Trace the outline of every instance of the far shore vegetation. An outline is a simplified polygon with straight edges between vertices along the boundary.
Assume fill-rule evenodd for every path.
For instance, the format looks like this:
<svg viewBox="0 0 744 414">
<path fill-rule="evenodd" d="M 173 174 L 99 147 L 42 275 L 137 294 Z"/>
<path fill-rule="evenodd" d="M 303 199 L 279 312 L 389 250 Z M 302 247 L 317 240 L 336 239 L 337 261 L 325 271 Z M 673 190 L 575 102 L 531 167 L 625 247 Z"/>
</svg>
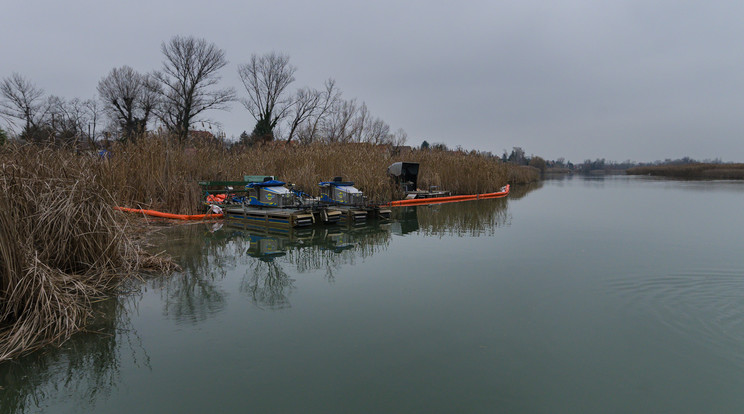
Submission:
<svg viewBox="0 0 744 414">
<path fill-rule="evenodd" d="M 627 170 L 627 174 L 632 175 L 644 175 L 675 178 L 688 179 L 721 180 L 740 180 L 744 179 L 744 164 L 725 163 L 702 163 L 694 162 L 694 163 L 674 165 L 640 166 L 631 168 Z"/>
<path fill-rule="evenodd" d="M 682 179 L 713 180 L 744 180 L 744 164 L 740 163 L 723 162 L 719 159 L 699 161 L 688 157 L 679 159 L 669 159 L 647 163 L 639 163 L 631 161 L 616 162 L 603 159 L 587 160 L 580 164 L 565 162 L 561 159 L 554 161 L 546 161 L 546 167 L 542 172 L 546 175 L 575 174 L 598 175 L 643 175 Z"/>
</svg>

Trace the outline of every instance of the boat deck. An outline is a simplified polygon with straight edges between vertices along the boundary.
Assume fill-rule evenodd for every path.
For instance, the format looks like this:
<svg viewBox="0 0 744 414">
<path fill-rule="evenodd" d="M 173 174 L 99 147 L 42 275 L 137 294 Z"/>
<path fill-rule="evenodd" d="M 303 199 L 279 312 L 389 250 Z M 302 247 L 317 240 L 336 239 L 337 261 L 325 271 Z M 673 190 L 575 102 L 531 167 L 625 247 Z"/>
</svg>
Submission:
<svg viewBox="0 0 744 414">
<path fill-rule="evenodd" d="M 312 212 L 303 210 L 291 209 L 268 209 L 248 208 L 241 206 L 225 206 L 223 210 L 226 218 L 230 220 L 237 220 L 259 225 L 274 227 L 298 227 L 309 226 L 315 223 L 315 218 Z"/>
</svg>

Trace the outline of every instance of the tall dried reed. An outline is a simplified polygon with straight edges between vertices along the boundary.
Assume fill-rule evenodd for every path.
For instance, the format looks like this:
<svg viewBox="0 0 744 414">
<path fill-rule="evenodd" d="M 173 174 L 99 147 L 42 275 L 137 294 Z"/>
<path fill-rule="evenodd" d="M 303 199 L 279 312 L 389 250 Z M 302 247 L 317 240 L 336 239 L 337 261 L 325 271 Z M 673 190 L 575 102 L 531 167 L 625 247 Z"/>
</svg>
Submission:
<svg viewBox="0 0 744 414">
<path fill-rule="evenodd" d="M 83 159 L 65 150 L 22 147 L 2 150 L 0 159 L 0 362 L 48 343 L 59 343 L 83 327 L 92 315 L 91 303 L 105 297 L 129 274 L 152 266 L 158 267 L 161 263 L 158 259 L 144 253 L 130 239 L 121 215 L 111 209 L 113 199 L 95 176 L 89 164 L 95 160 Z"/>
</svg>

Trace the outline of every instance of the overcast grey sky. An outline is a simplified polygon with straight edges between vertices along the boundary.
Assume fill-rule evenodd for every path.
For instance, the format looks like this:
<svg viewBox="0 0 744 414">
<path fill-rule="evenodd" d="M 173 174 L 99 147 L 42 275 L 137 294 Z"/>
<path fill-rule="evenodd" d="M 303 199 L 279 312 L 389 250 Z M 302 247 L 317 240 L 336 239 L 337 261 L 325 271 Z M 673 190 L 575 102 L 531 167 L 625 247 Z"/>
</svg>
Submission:
<svg viewBox="0 0 744 414">
<path fill-rule="evenodd" d="M 222 86 L 235 86 L 244 97 L 236 65 L 247 62 L 251 54 L 275 51 L 288 54 L 298 69 L 293 89 L 305 86 L 320 88 L 325 79 L 334 77 L 345 98 L 365 101 L 372 114 L 407 132 L 409 145 L 419 145 L 423 140 L 500 153 L 515 146 L 549 159 L 563 157 L 575 162 L 589 158 L 646 161 L 684 156 L 744 162 L 744 2 L 667 0 L 451 1 L 208 1 L 2 0 L 2 23 L 0 27 L 0 78 L 18 71 L 51 95 L 86 98 L 96 97 L 96 84 L 113 68 L 127 64 L 144 73 L 161 67 L 160 44 L 175 35 L 191 35 L 212 41 L 225 51 L 230 64 L 222 70 Z M 238 102 L 229 113 L 213 112 L 210 117 L 222 123 L 228 137 L 252 130 L 255 122 Z"/>
</svg>

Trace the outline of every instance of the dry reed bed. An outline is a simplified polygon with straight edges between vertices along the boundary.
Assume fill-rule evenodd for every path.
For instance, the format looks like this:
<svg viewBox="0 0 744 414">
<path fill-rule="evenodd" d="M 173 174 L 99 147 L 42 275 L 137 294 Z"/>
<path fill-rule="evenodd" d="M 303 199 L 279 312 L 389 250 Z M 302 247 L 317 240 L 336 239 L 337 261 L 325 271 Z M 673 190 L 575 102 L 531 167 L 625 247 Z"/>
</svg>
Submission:
<svg viewBox="0 0 744 414">
<path fill-rule="evenodd" d="M 201 180 L 240 180 L 245 175 L 272 175 L 312 195 L 318 195 L 318 182 L 340 176 L 355 183 L 373 201 L 386 202 L 400 197 L 387 174 L 387 167 L 395 161 L 420 162 L 419 188 L 434 186 L 459 194 L 483 193 L 496 191 L 506 183 L 521 184 L 539 180 L 539 172 L 532 168 L 517 167 L 477 154 L 441 151 L 413 151 L 395 152 L 388 147 L 363 144 L 318 144 L 306 146 L 286 146 L 278 144 L 227 150 L 220 146 L 204 145 L 184 149 L 167 139 L 151 138 L 141 140 L 135 144 L 117 145 L 112 150 L 113 156 L 106 161 L 99 162 L 96 167 L 102 183 L 123 207 L 143 206 L 175 213 L 190 214 L 199 212 L 201 195 L 197 182 Z"/>
<path fill-rule="evenodd" d="M 170 262 L 144 253 L 130 239 L 121 214 L 112 210 L 113 200 L 92 173 L 96 168 L 87 168 L 85 161 L 66 151 L 34 148 L 3 149 L 0 155 L 0 291 L 0 362 L 50 343 L 60 343 L 83 328 L 92 315 L 92 303 L 108 296 L 125 277 L 141 270 L 166 270 Z"/>
</svg>

